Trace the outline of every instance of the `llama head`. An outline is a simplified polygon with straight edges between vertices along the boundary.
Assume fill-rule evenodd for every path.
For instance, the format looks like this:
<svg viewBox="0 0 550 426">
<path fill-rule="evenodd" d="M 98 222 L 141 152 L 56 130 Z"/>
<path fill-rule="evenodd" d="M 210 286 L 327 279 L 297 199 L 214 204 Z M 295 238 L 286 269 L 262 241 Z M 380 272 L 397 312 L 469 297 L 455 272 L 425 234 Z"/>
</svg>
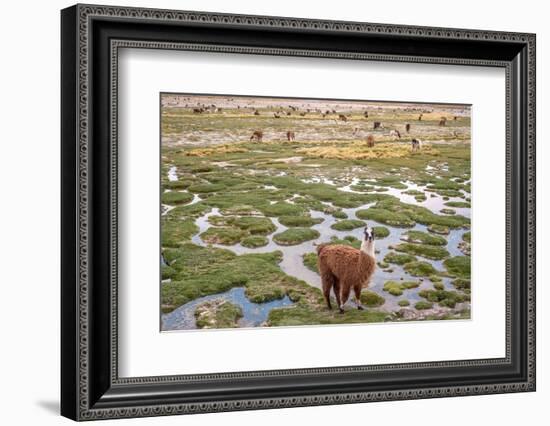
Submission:
<svg viewBox="0 0 550 426">
<path fill-rule="evenodd" d="M 370 227 L 367 225 L 364 229 L 364 239 L 361 245 L 361 251 L 374 258 L 375 256 L 375 250 L 374 246 L 375 246 L 374 240 L 375 240 L 374 230 Z"/>
<path fill-rule="evenodd" d="M 374 241 L 374 230 L 370 227 L 367 225 L 364 229 L 364 240 L 367 241 Z"/>
</svg>

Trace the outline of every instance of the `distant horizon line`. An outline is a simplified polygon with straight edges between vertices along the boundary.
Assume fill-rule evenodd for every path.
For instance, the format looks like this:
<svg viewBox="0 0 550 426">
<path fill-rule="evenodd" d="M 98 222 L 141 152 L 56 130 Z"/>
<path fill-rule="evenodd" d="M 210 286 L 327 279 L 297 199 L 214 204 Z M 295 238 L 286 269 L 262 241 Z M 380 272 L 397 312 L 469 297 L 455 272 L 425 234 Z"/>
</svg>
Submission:
<svg viewBox="0 0 550 426">
<path fill-rule="evenodd" d="M 307 101 L 314 103 L 335 103 L 339 102 L 353 104 L 367 103 L 380 104 L 409 105 L 416 105 L 440 107 L 455 108 L 465 108 L 470 109 L 473 104 L 469 103 L 454 103 L 426 101 L 383 100 L 379 99 L 363 99 L 329 98 L 305 97 L 284 96 L 252 95 L 217 93 L 197 93 L 160 91 L 159 94 L 159 99 L 162 103 L 164 97 L 168 96 L 206 98 L 222 98 L 229 101 L 229 98 L 236 98 L 242 100 L 247 99 L 252 100 L 257 99 L 278 101 L 301 102 Z"/>
</svg>

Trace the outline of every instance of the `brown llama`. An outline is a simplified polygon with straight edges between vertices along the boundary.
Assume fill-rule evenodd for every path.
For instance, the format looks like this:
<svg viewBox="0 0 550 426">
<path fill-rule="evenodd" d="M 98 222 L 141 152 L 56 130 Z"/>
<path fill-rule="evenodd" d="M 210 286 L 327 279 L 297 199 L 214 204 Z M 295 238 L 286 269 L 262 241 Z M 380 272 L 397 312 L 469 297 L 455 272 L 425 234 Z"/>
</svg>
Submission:
<svg viewBox="0 0 550 426">
<path fill-rule="evenodd" d="M 256 140 L 257 142 L 261 142 L 263 138 L 263 132 L 258 130 L 253 132 L 250 138 L 250 141 Z"/>
<path fill-rule="evenodd" d="M 373 135 L 368 135 L 367 138 L 367 147 L 374 147 L 375 143 L 375 140 Z"/>
<path fill-rule="evenodd" d="M 287 140 L 290 141 L 294 141 L 295 139 L 295 132 L 293 131 L 287 131 L 286 136 L 287 136 Z"/>
<path fill-rule="evenodd" d="M 421 113 L 418 118 L 418 121 L 421 121 L 423 116 L 423 114 Z"/>
<path fill-rule="evenodd" d="M 260 114 L 261 113 L 257 110 L 255 110 L 254 113 L 255 116 L 259 116 Z"/>
<path fill-rule="evenodd" d="M 420 139 L 413 138 L 411 141 L 411 145 L 412 151 L 415 151 L 420 150 L 421 146 L 421 142 L 422 143 Z"/>
<path fill-rule="evenodd" d="M 346 120 L 348 120 L 346 116 L 342 114 L 339 114 L 339 120 L 346 122 L 348 121 Z"/>
<path fill-rule="evenodd" d="M 373 123 L 373 129 L 376 129 L 381 128 L 381 122 L 380 122 L 377 121 Z"/>
<path fill-rule="evenodd" d="M 410 131 L 411 126 L 410 123 L 407 123 L 405 127 L 407 133 L 411 132 Z"/>
<path fill-rule="evenodd" d="M 364 231 L 364 239 L 359 250 L 349 246 L 343 245 L 334 245 L 322 244 L 317 247 L 318 259 L 318 267 L 322 281 L 322 290 L 329 309 L 332 309 L 330 298 L 330 291 L 333 289 L 340 312 L 344 314 L 344 307 L 349 297 L 351 291 L 353 288 L 357 309 L 364 310 L 360 298 L 362 289 L 367 288 L 369 284 L 376 267 L 374 240 L 374 234 L 373 229 L 367 226 Z"/>
<path fill-rule="evenodd" d="M 444 117 L 443 116 L 439 122 L 439 126 L 445 126 L 446 124 L 447 119 Z"/>
</svg>

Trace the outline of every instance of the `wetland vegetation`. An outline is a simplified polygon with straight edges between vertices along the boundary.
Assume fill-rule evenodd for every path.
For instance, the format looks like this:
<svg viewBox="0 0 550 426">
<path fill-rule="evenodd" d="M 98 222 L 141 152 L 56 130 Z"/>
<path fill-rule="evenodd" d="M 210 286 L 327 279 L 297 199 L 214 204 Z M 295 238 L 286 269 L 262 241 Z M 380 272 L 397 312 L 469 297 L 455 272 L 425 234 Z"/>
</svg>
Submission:
<svg viewBox="0 0 550 426">
<path fill-rule="evenodd" d="M 471 234 L 470 229 L 470 110 L 467 106 L 213 96 L 163 95 L 161 105 L 161 305 L 163 330 L 360 323 L 394 321 L 469 318 L 471 298 L 470 273 Z M 362 311 L 349 300 L 343 314 L 327 308 L 320 287 L 316 248 L 319 243 L 342 244 L 359 249 L 365 225 L 372 227 L 375 234 L 377 269 L 361 295 Z M 411 148 L 412 137 L 422 140 L 419 150 Z M 446 117 L 445 126 L 439 125 L 442 117 Z M 382 123 L 375 130 L 374 122 Z"/>
</svg>

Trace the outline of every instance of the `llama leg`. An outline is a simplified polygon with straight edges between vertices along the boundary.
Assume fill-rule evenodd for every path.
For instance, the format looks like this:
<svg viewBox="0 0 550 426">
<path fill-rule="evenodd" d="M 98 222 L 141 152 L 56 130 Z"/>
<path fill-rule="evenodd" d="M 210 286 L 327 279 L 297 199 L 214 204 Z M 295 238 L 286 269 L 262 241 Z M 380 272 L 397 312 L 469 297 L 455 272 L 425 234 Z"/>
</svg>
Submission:
<svg viewBox="0 0 550 426">
<path fill-rule="evenodd" d="M 323 279 L 323 294 L 327 304 L 328 310 L 332 310 L 330 295 L 331 289 L 333 286 L 333 279 L 332 281 L 333 276 L 330 277 L 331 281 L 330 281 Z"/>
<path fill-rule="evenodd" d="M 338 278 L 334 277 L 334 293 L 338 307 L 340 307 L 340 284 Z"/>
<path fill-rule="evenodd" d="M 331 288 L 335 285 L 335 278 L 333 274 L 326 268 L 325 268 L 323 264 L 319 264 L 320 273 L 322 282 L 322 286 L 323 294 L 327 304 L 329 310 L 332 309 L 330 298 L 330 292 Z"/>
<path fill-rule="evenodd" d="M 340 286 L 340 298 L 339 305 L 341 314 L 342 313 L 344 313 L 344 306 L 347 301 L 349 297 L 350 291 L 351 290 L 349 286 L 344 284 L 347 284 L 343 282 Z"/>
<path fill-rule="evenodd" d="M 364 310 L 364 306 L 363 308 L 360 298 L 361 294 L 361 287 L 357 286 L 355 288 L 354 286 L 355 301 L 358 309 L 360 310 Z"/>
<path fill-rule="evenodd" d="M 324 297 L 326 301 L 328 309 L 331 310 L 332 310 L 331 302 L 330 297 L 330 292 L 331 288 L 327 286 L 328 287 L 323 287 L 323 291 Z"/>
</svg>

